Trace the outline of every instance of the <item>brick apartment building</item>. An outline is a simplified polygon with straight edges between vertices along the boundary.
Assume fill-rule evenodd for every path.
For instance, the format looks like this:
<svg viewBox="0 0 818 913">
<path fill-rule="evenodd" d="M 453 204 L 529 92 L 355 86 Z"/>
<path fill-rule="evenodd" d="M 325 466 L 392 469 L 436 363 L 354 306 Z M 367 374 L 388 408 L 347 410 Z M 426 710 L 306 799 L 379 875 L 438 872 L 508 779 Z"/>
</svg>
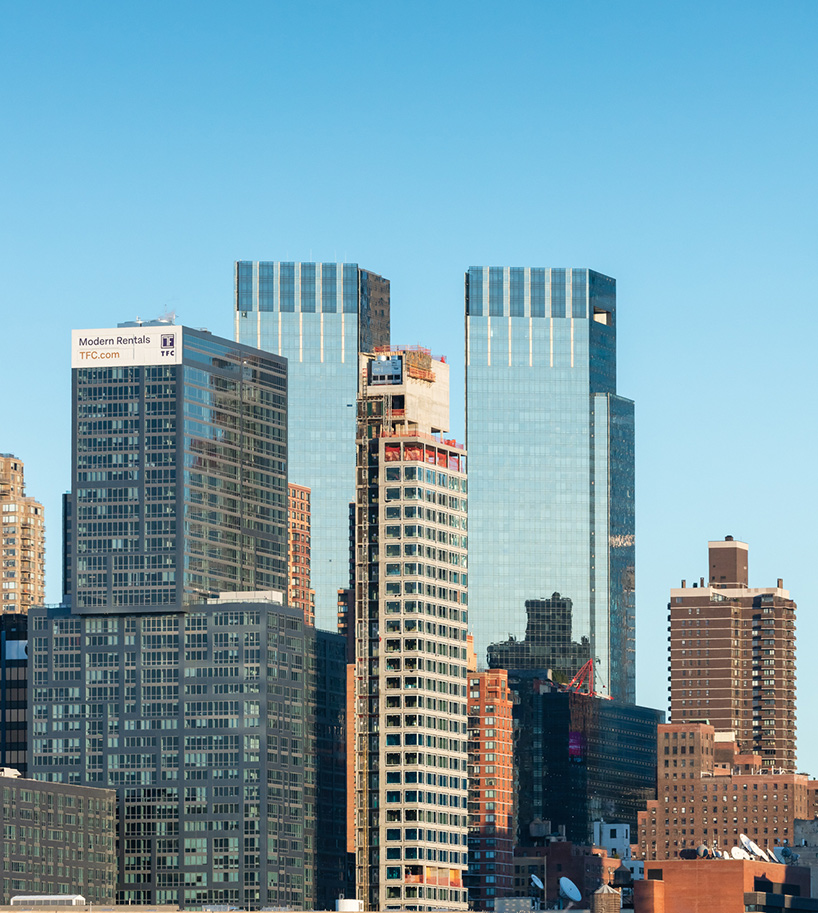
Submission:
<svg viewBox="0 0 818 913">
<path fill-rule="evenodd" d="M 660 865 L 646 865 L 646 878 L 634 883 L 634 913 L 738 913 L 792 910 L 805 911 L 818 911 L 818 901 L 810 898 L 809 870 L 805 867 L 763 862 L 759 860 L 682 859 L 665 861 Z"/>
<path fill-rule="evenodd" d="M 288 488 L 288 604 L 303 611 L 305 623 L 315 625 L 315 594 L 311 587 L 311 490 L 306 487 L 289 483 Z"/>
<path fill-rule="evenodd" d="M 1 612 L 26 613 L 32 605 L 42 605 L 45 592 L 45 533 L 43 504 L 25 494 L 24 463 L 13 454 L 0 454 L 0 520 L 2 531 L 2 557 L 3 571 Z"/>
<path fill-rule="evenodd" d="M 675 723 L 658 726 L 658 799 L 647 802 L 647 809 L 639 813 L 637 855 L 646 860 L 674 859 L 684 849 L 696 848 L 701 844 L 727 851 L 740 843 L 740 834 L 746 834 L 764 849 L 794 839 L 794 820 L 815 817 L 818 783 L 801 774 L 763 767 L 761 757 L 756 754 L 740 754 L 737 745 L 728 734 L 716 732 L 713 726 L 701 723 Z"/>
<path fill-rule="evenodd" d="M 795 659 L 795 604 L 779 578 L 775 587 L 750 588 L 748 584 L 748 546 L 729 537 L 722 541 L 709 541 L 709 580 L 702 578 L 690 588 L 683 579 L 680 588 L 670 590 L 669 614 L 671 719 L 675 722 L 707 720 L 718 731 L 733 731 L 740 751 L 760 755 L 765 768 L 796 770 Z"/>
<path fill-rule="evenodd" d="M 493 669 L 477 673 L 470 673 L 469 692 L 468 748 L 469 752 L 469 869 L 467 879 L 470 908 L 477 910 L 495 910 L 495 898 L 513 895 L 514 842 L 516 831 L 513 744 L 512 695 L 508 685 L 507 670 Z"/>
</svg>

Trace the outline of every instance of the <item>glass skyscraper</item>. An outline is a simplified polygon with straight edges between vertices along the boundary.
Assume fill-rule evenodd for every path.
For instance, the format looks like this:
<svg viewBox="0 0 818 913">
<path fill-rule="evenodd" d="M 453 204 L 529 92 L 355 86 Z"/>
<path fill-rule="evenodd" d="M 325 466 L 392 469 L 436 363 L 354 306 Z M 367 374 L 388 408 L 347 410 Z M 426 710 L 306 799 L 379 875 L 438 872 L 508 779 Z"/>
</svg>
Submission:
<svg viewBox="0 0 818 913">
<path fill-rule="evenodd" d="M 287 358 L 289 375 L 289 452 L 290 482 L 311 488 L 311 586 L 315 590 L 316 624 L 334 628 L 337 614 L 337 591 L 349 585 L 349 505 L 355 497 L 355 406 L 359 385 L 358 355 L 389 343 L 390 314 L 389 281 L 354 264 L 263 261 L 240 261 L 235 264 L 235 337 L 238 341 Z"/>
<path fill-rule="evenodd" d="M 71 493 L 65 513 L 70 551 L 66 556 L 66 587 L 75 608 L 85 610 L 195 603 L 222 591 L 276 590 L 287 593 L 287 365 L 283 359 L 201 331 L 160 321 L 100 330 L 73 331 L 72 384 L 74 442 Z"/>
<path fill-rule="evenodd" d="M 490 645 L 496 657 L 513 651 L 515 668 L 535 668 L 548 656 L 556 675 L 571 678 L 585 657 L 594 658 L 597 690 L 623 701 L 635 701 L 634 405 L 616 393 L 616 280 L 587 269 L 471 267 L 466 274 L 466 345 L 467 445 L 470 456 L 470 619 L 479 661 L 484 661 Z"/>
</svg>

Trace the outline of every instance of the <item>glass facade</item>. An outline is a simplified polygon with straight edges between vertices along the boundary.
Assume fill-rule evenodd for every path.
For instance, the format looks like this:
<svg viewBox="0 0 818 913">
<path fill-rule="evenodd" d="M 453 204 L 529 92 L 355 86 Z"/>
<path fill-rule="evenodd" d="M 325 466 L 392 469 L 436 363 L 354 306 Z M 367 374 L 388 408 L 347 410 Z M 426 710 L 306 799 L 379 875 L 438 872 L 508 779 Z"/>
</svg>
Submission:
<svg viewBox="0 0 818 913">
<path fill-rule="evenodd" d="M 614 280 L 587 269 L 471 267 L 466 275 L 467 444 L 471 462 L 471 625 L 479 662 L 484 662 L 489 646 L 530 656 L 523 668 L 539 668 L 545 655 L 551 658 L 555 674 L 570 678 L 589 656 L 594 658 L 598 690 L 624 701 L 635 701 L 634 495 L 633 402 L 616 395 L 616 316 Z"/>
<path fill-rule="evenodd" d="M 344 640 L 338 635 L 316 632 L 296 609 L 269 603 L 232 603 L 224 600 L 192 607 L 183 613 L 78 615 L 63 607 L 35 609 L 31 617 L 31 771 L 37 779 L 60 783 L 104 786 L 117 790 L 119 805 L 119 904 L 175 904 L 188 908 L 219 904 L 254 909 L 270 905 L 316 910 L 317 862 L 322 860 L 332 890 L 336 890 L 344 872 L 343 782 Z M 337 842 L 318 839 L 319 810 L 328 804 L 334 809 Z"/>
<path fill-rule="evenodd" d="M 518 834 L 520 843 L 530 842 L 530 824 L 537 819 L 565 826 L 567 840 L 588 845 L 593 842 L 593 821 L 601 820 L 629 823 L 635 832 L 638 814 L 656 794 L 656 732 L 665 715 L 657 710 L 545 687 L 537 673 L 512 670 L 509 674 L 509 686 L 514 691 L 515 757 L 518 779 Z"/>
<path fill-rule="evenodd" d="M 8 613 L 0 615 L 0 720 L 0 766 L 17 770 L 23 778 L 27 775 L 27 698 L 28 632 L 27 615 L 22 613 Z"/>
<path fill-rule="evenodd" d="M 115 794 L 112 790 L 44 783 L 12 776 L 0 776 L 2 799 L 0 806 L 0 828 L 3 863 L 0 903 L 9 904 L 14 895 L 82 895 L 91 910 L 92 905 L 110 905 L 114 902 L 117 876 L 116 843 L 117 806 Z"/>
<path fill-rule="evenodd" d="M 289 375 L 289 473 L 291 482 L 311 488 L 311 585 L 315 592 L 316 621 L 319 626 L 335 627 L 338 589 L 348 586 L 348 513 L 355 494 L 355 405 L 359 384 L 358 354 L 389 343 L 389 281 L 359 268 L 357 264 L 241 261 L 235 264 L 235 338 L 240 342 L 287 358 Z"/>
<path fill-rule="evenodd" d="M 287 381 L 285 360 L 200 331 L 171 327 L 182 335 L 181 363 L 131 364 L 74 368 L 73 374 L 74 442 L 71 495 L 64 512 L 71 552 L 65 556 L 66 581 L 74 608 L 84 610 L 129 606 L 165 606 L 198 601 L 221 591 L 287 590 Z"/>
</svg>

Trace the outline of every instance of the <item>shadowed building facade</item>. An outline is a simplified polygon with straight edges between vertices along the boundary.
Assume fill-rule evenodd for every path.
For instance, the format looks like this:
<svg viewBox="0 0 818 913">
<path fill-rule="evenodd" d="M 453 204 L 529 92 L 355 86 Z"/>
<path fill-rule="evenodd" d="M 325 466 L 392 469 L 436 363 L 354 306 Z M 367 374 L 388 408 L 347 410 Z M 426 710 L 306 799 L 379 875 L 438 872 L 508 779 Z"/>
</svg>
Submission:
<svg viewBox="0 0 818 913">
<path fill-rule="evenodd" d="M 319 897 L 324 905 L 345 888 L 344 779 L 344 640 L 305 624 L 301 611 L 268 601 L 234 603 L 227 600 L 150 612 L 116 611 L 101 615 L 64 607 L 36 608 L 30 613 L 32 653 L 30 772 L 38 780 L 115 789 L 120 809 L 118 902 L 125 904 L 231 905 L 254 909 L 275 904 L 315 910 Z"/>
<path fill-rule="evenodd" d="M 0 807 L 0 850 L 3 860 L 0 903 L 7 904 L 18 895 L 67 895 L 80 893 L 89 904 L 109 905 L 114 902 L 117 882 L 116 843 L 117 809 L 116 795 L 112 790 L 53 783 L 44 783 L 17 776 L 18 771 L 2 769 L 0 773 L 2 800 Z"/>
<path fill-rule="evenodd" d="M 526 600 L 525 606 L 527 618 L 526 634 L 523 640 L 512 638 L 505 642 L 489 645 L 487 653 L 489 668 L 508 669 L 551 670 L 558 680 L 567 682 L 569 670 L 578 671 L 590 658 L 590 645 L 587 637 L 583 637 L 579 643 L 572 641 L 572 603 L 570 599 L 563 599 L 559 593 L 553 593 L 550 599 Z"/>
<path fill-rule="evenodd" d="M 514 692 L 515 760 L 518 783 L 517 801 L 518 841 L 520 845 L 529 844 L 538 824 L 550 820 L 554 826 L 564 826 L 568 840 L 589 845 L 593 839 L 593 822 L 600 819 L 628 823 L 635 831 L 638 813 L 656 794 L 656 731 L 664 716 L 660 711 L 559 689 L 536 673 L 512 670 L 508 674 L 509 687 Z"/>
<path fill-rule="evenodd" d="M 27 776 L 27 743 L 28 727 L 27 696 L 28 654 L 28 619 L 25 613 L 10 613 L 0 615 L 0 718 L 2 722 L 0 729 L 0 766 L 16 769 L 23 777 Z"/>
<path fill-rule="evenodd" d="M 488 645 L 524 639 L 530 616 L 526 603 L 546 601 L 548 593 L 558 593 L 570 610 L 573 642 L 588 644 L 601 690 L 621 701 L 635 701 L 634 405 L 616 391 L 616 281 L 588 269 L 471 267 L 466 274 L 466 344 L 467 442 L 471 463 L 471 623 L 479 663 L 484 663 Z M 539 632 L 536 639 L 554 661 L 555 673 L 570 679 L 582 664 L 569 648 L 563 632 Z M 532 670 L 542 660 L 531 654 Z"/>
<path fill-rule="evenodd" d="M 213 594 L 226 591 L 287 590 L 287 366 L 283 358 L 163 320 L 104 329 L 73 331 L 72 372 L 73 427 L 72 486 L 65 522 L 69 525 L 71 579 L 65 582 L 75 609 L 105 612 L 116 607 L 158 607 L 201 602 Z"/>
</svg>

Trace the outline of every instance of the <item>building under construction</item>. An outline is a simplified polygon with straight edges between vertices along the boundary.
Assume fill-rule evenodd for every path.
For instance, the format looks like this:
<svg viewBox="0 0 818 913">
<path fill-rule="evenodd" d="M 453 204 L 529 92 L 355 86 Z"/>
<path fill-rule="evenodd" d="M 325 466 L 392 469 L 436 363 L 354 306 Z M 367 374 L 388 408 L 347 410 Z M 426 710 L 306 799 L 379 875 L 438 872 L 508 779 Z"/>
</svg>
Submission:
<svg viewBox="0 0 818 913">
<path fill-rule="evenodd" d="M 467 910 L 467 892 L 462 878 L 467 865 L 467 523 L 466 452 L 443 435 L 448 428 L 449 400 L 448 365 L 423 348 L 384 348 L 362 358 L 358 407 L 355 524 L 354 813 L 357 891 L 367 910 Z"/>
</svg>

